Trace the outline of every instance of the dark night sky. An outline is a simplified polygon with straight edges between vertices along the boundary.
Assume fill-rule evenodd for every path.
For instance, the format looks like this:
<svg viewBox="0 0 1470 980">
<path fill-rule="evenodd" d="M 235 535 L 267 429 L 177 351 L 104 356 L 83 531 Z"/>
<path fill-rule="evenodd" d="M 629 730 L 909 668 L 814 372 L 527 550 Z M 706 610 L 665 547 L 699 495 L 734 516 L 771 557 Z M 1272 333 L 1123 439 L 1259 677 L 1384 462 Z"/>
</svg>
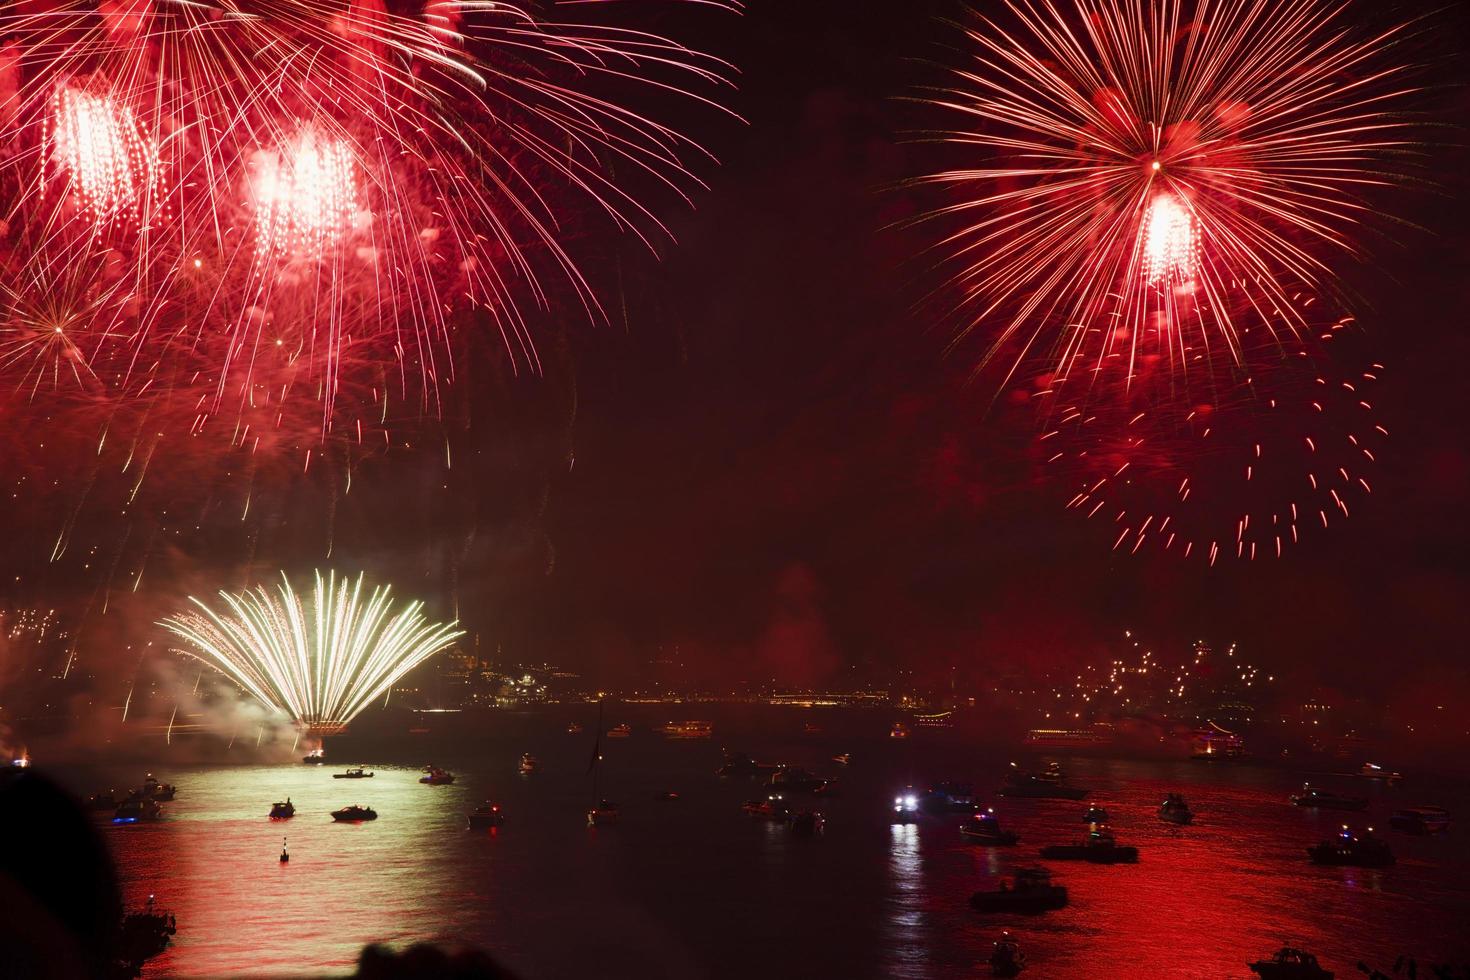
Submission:
<svg viewBox="0 0 1470 980">
<path fill-rule="evenodd" d="M 631 244 L 589 261 L 613 322 L 594 327 L 566 313 L 539 325 L 546 376 L 509 378 L 492 353 L 463 369 L 478 427 L 447 478 L 428 453 L 367 466 L 326 522 L 319 497 L 288 501 L 245 546 L 253 570 L 307 570 L 323 562 L 322 526 L 335 526 L 334 564 L 356 562 L 431 599 L 456 591 L 465 622 L 512 655 L 576 664 L 608 677 L 674 643 L 699 676 L 819 682 L 851 664 L 945 667 L 1069 663 L 1130 627 L 1157 641 L 1237 641 L 1272 664 L 1300 664 L 1337 686 L 1370 691 L 1381 679 L 1410 689 L 1448 683 L 1464 696 L 1470 578 L 1465 504 L 1470 482 L 1463 414 L 1470 235 L 1466 235 L 1466 15 L 1442 10 L 1422 39 L 1426 108 L 1439 123 L 1423 163 L 1437 187 L 1387 194 L 1395 218 L 1375 225 L 1370 263 L 1343 271 L 1365 300 L 1358 319 L 1389 369 L 1378 402 L 1393 437 L 1370 504 L 1334 532 L 1276 561 L 1205 563 L 1111 553 L 1109 533 L 1062 510 L 1064 494 L 1027 478 L 1020 435 L 992 405 L 993 380 L 971 378 L 975 349 L 949 350 L 950 332 L 914 306 L 925 285 L 924 232 L 890 228 L 922 206 L 899 182 L 934 166 L 928 147 L 909 141 L 916 107 L 899 99 L 952 65 L 958 3 L 751 0 L 743 17 L 701 12 L 688 38 L 740 67 L 733 104 L 745 126 L 702 113 L 687 126 L 720 159 L 694 209 L 661 208 L 678 241 L 656 262 Z M 183 538 L 149 573 L 135 621 L 147 623 L 181 591 L 239 585 L 238 551 Z M 52 569 L 27 580 L 54 589 L 65 573 Z M 25 547 L 50 547 L 51 532 L 37 530 Z M 608 248 L 606 232 L 583 243 L 586 252 Z"/>
</svg>

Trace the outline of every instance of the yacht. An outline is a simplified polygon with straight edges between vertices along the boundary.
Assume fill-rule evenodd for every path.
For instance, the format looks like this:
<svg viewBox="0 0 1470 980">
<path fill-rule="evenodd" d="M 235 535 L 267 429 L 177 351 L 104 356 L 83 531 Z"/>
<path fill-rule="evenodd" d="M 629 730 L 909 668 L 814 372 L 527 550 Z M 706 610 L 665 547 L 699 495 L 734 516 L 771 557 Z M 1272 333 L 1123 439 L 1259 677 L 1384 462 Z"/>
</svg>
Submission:
<svg viewBox="0 0 1470 980">
<path fill-rule="evenodd" d="M 1097 825 L 1090 833 L 1086 840 L 1077 844 L 1051 845 L 1041 849 L 1041 857 L 1055 860 L 1082 860 L 1098 864 L 1137 863 L 1138 851 L 1136 847 L 1116 845 L 1112 831 L 1105 825 Z"/>
<path fill-rule="evenodd" d="M 331 813 L 332 820 L 339 822 L 357 822 L 375 820 L 378 815 L 372 808 L 354 804 L 342 808 Z"/>
<path fill-rule="evenodd" d="M 1334 974 L 1322 968 L 1314 955 L 1292 947 L 1284 947 L 1269 960 L 1261 960 L 1247 964 L 1251 970 L 1265 980 L 1333 980 Z"/>
<path fill-rule="evenodd" d="M 1158 815 L 1161 820 L 1179 825 L 1185 825 L 1192 822 L 1193 814 L 1183 796 L 1177 793 L 1169 793 L 1159 807 Z"/>
<path fill-rule="evenodd" d="M 539 761 L 535 756 L 530 753 L 524 753 L 520 758 L 518 765 L 518 770 L 521 775 L 530 775 L 536 773 L 539 767 Z"/>
<path fill-rule="evenodd" d="M 617 804 L 602 799 L 597 805 L 587 811 L 587 821 L 589 826 L 603 826 L 615 824 L 619 821 L 620 813 Z"/>
<path fill-rule="evenodd" d="M 1371 827 L 1364 830 L 1352 830 L 1345 824 L 1335 839 L 1323 842 L 1306 850 L 1315 864 L 1367 867 L 1384 867 L 1394 864 L 1396 860 L 1387 842 L 1373 836 Z"/>
<path fill-rule="evenodd" d="M 467 817 L 467 821 L 469 829 L 482 829 L 498 827 L 504 823 L 504 815 L 499 805 L 487 801 L 470 812 Z"/>
<path fill-rule="evenodd" d="M 960 832 L 966 839 L 978 843 L 993 846 L 1011 846 L 1018 843 L 1019 837 L 1014 832 L 1003 830 L 992 809 L 988 808 L 974 814 L 960 826 Z"/>
<path fill-rule="evenodd" d="M 445 785 L 452 784 L 455 780 L 455 776 L 446 770 L 441 769 L 437 767 L 432 767 L 426 775 L 422 776 L 419 780 L 420 783 L 430 785 Z"/>
<path fill-rule="evenodd" d="M 1013 879 L 1013 883 L 1002 882 L 1001 887 L 994 891 L 978 891 L 972 894 L 969 903 L 976 911 L 1027 914 L 1037 914 L 1066 907 L 1068 900 L 1066 887 L 1051 884 L 1050 873 L 1040 868 L 1018 870 Z"/>
<path fill-rule="evenodd" d="M 618 739 L 627 738 L 632 734 L 632 729 L 628 724 L 624 723 L 616 726 L 605 733 L 608 738 Z"/>
<path fill-rule="evenodd" d="M 701 740 L 711 738 L 713 730 L 711 723 L 704 721 L 697 721 L 691 720 L 682 722 L 670 722 L 661 727 L 660 731 L 671 740 Z"/>
<path fill-rule="evenodd" d="M 294 816 L 295 811 L 294 806 L 289 797 L 283 802 L 277 802 L 272 805 L 269 815 L 270 819 L 286 819 Z"/>
<path fill-rule="evenodd" d="M 1302 793 L 1292 795 L 1289 800 L 1298 807 L 1359 811 L 1367 808 L 1368 802 L 1367 798 L 1354 797 L 1338 794 L 1316 787 L 1309 783 L 1304 783 Z"/>
<path fill-rule="evenodd" d="M 334 779 L 350 779 L 373 778 L 374 773 L 365 771 L 364 767 L 356 767 L 345 771 L 341 773 L 336 773 L 332 774 Z"/>
<path fill-rule="evenodd" d="M 1390 825 L 1393 829 L 1412 834 L 1422 835 L 1446 832 L 1450 826 L 1450 813 L 1443 808 L 1432 806 L 1419 806 L 1395 810 L 1390 819 Z"/>
</svg>

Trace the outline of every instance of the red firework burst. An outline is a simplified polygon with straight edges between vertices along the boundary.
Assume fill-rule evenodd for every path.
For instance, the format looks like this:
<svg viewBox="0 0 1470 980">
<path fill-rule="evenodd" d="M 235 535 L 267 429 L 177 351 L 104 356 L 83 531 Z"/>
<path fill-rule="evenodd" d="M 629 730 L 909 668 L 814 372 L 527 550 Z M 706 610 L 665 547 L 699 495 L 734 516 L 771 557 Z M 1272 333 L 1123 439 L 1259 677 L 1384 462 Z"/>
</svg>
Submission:
<svg viewBox="0 0 1470 980">
<path fill-rule="evenodd" d="M 975 162 L 921 179 L 946 188 L 955 200 L 927 217 L 954 223 L 938 249 L 948 254 L 964 328 L 986 333 L 986 362 L 1000 353 L 1049 357 L 1060 376 L 1091 371 L 1120 355 L 1131 371 L 1145 355 L 1187 365 L 1203 354 L 1241 362 L 1240 311 L 1291 311 L 1291 296 L 1304 289 L 1323 296 L 1335 293 L 1331 257 L 1356 251 L 1365 190 L 1396 180 L 1392 160 L 1409 142 L 1411 122 L 1400 114 L 1413 91 L 1406 66 L 1392 59 L 1402 26 L 1363 36 L 1343 23 L 1343 5 L 1309 0 L 1079 0 L 1067 6 L 1049 0 L 1007 0 L 1012 27 L 986 17 L 966 33 L 976 56 L 928 101 L 966 121 L 940 138 Z M 1288 317 L 1280 323 L 1286 349 L 1298 347 L 1307 322 Z"/>
</svg>

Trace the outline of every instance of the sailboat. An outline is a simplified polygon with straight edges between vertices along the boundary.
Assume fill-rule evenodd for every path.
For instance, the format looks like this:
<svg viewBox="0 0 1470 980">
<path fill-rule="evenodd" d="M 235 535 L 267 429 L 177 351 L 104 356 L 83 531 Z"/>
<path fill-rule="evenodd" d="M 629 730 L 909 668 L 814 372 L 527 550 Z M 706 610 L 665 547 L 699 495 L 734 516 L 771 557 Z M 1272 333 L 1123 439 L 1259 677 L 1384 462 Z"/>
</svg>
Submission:
<svg viewBox="0 0 1470 980">
<path fill-rule="evenodd" d="M 593 796 L 594 804 L 586 813 L 588 825 L 594 827 L 611 825 L 618 822 L 620 814 L 617 804 L 600 797 L 599 792 L 601 763 L 603 758 L 601 752 L 600 743 L 602 735 L 602 704 L 599 700 L 598 734 L 595 739 L 589 770 L 593 776 Z"/>
</svg>

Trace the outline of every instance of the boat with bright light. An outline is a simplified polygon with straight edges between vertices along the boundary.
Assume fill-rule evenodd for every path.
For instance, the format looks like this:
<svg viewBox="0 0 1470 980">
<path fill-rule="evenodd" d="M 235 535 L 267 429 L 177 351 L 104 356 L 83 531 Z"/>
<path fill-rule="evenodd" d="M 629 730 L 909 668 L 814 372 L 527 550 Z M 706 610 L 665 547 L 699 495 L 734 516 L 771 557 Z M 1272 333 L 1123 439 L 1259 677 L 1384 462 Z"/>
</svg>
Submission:
<svg viewBox="0 0 1470 980">
<path fill-rule="evenodd" d="M 1314 864 L 1341 866 L 1372 867 L 1385 867 L 1393 865 L 1396 859 L 1388 843 L 1374 836 L 1371 827 L 1361 830 L 1355 830 L 1344 825 L 1336 837 L 1306 849 Z"/>
<path fill-rule="evenodd" d="M 990 846 L 1011 846 L 1017 844 L 1020 838 L 1013 832 L 1002 829 L 998 819 L 990 807 L 973 814 L 970 818 L 960 825 L 960 833 L 969 841 Z"/>
<path fill-rule="evenodd" d="M 326 761 L 323 749 L 318 748 L 311 751 L 305 756 L 301 760 L 303 764 L 314 765 L 321 765 L 326 763 Z"/>
<path fill-rule="evenodd" d="M 1353 797 L 1335 793 L 1306 783 L 1301 793 L 1292 795 L 1290 799 L 1293 804 L 1300 807 L 1357 811 L 1367 809 L 1368 799 L 1359 797 Z"/>
<path fill-rule="evenodd" d="M 602 800 L 595 806 L 587 811 L 587 825 L 596 827 L 612 825 L 618 823 L 620 819 L 620 810 L 616 804 L 606 800 Z"/>
<path fill-rule="evenodd" d="M 522 775 L 531 775 L 537 772 L 539 768 L 539 761 L 535 756 L 530 753 L 524 753 L 520 758 L 518 765 L 518 772 Z"/>
<path fill-rule="evenodd" d="M 152 799 L 133 797 L 122 802 L 116 809 L 112 818 L 112 824 L 131 824 L 158 820 L 162 818 L 162 809 L 158 802 Z"/>
<path fill-rule="evenodd" d="M 1365 778 L 1394 783 L 1401 781 L 1403 777 L 1399 772 L 1387 770 L 1376 764 L 1369 762 L 1360 767 L 1359 775 Z"/>
<path fill-rule="evenodd" d="M 742 804 L 741 809 L 747 816 L 757 819 L 780 822 L 789 820 L 791 816 L 790 807 L 780 794 L 769 794 L 765 800 L 749 800 Z"/>
<path fill-rule="evenodd" d="M 917 794 L 913 791 L 912 787 L 907 787 L 904 792 L 894 797 L 890 823 L 911 823 L 919 818 L 920 800 Z"/>
<path fill-rule="evenodd" d="M 342 808 L 331 813 L 332 820 L 339 822 L 358 822 L 375 820 L 378 815 L 376 811 L 370 807 L 354 804 Z"/>
<path fill-rule="evenodd" d="M 1050 873 L 1040 868 L 1018 870 L 1014 876 L 1013 883 L 1002 882 L 998 891 L 977 891 L 969 898 L 969 904 L 977 911 L 987 913 L 1006 913 L 1033 915 L 1063 908 L 1069 903 L 1066 887 L 1052 884 Z"/>
<path fill-rule="evenodd" d="M 1335 974 L 1322 968 L 1314 955 L 1292 947 L 1284 947 L 1269 960 L 1262 960 L 1247 964 L 1251 970 L 1265 980 L 1333 980 Z"/>
<path fill-rule="evenodd" d="M 177 790 L 174 785 L 162 783 L 149 773 L 141 787 L 132 791 L 131 795 L 137 798 L 153 800 L 159 802 L 173 801 Z"/>
</svg>

